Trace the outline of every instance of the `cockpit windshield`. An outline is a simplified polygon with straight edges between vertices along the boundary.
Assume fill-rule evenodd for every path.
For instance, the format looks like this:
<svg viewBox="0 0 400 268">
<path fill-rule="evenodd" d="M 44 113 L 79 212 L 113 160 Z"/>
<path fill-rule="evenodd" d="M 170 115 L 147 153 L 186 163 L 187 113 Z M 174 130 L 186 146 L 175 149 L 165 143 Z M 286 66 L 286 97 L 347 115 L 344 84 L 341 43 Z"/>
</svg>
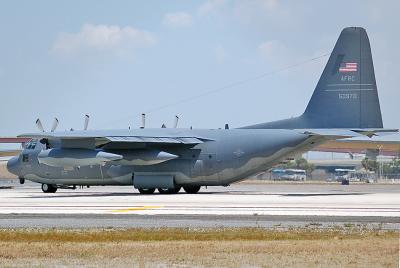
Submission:
<svg viewBox="0 0 400 268">
<path fill-rule="evenodd" d="M 35 149 L 38 142 L 38 140 L 37 139 L 33 139 L 31 140 L 27 143 L 25 145 L 25 149 Z"/>
</svg>

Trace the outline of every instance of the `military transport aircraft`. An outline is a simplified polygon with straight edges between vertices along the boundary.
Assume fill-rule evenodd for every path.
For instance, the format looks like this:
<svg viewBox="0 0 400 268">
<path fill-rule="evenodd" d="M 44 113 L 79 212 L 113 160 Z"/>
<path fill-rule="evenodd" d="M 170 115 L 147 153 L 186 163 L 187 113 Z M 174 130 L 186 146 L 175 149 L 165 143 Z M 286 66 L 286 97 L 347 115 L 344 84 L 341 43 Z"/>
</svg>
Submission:
<svg viewBox="0 0 400 268">
<path fill-rule="evenodd" d="M 153 194 L 156 188 L 161 193 L 178 193 L 182 187 L 188 193 L 197 193 L 202 186 L 228 185 L 261 171 L 265 170 L 290 157 L 309 150 L 327 141 L 345 138 L 365 136 L 370 137 L 379 132 L 392 131 L 383 128 L 380 108 L 369 41 L 365 29 L 357 27 L 349 27 L 342 31 L 306 109 L 300 117 L 231 129 L 186 129 L 174 128 L 118 130 L 72 131 L 59 132 L 55 131 L 34 133 L 20 135 L 19 138 L 30 138 L 20 155 L 9 160 L 7 167 L 10 172 L 18 176 L 22 184 L 25 179 L 42 184 L 42 192 L 53 193 L 59 188 L 74 188 L 78 186 L 103 185 L 126 185 L 133 186 L 143 194 Z"/>
</svg>

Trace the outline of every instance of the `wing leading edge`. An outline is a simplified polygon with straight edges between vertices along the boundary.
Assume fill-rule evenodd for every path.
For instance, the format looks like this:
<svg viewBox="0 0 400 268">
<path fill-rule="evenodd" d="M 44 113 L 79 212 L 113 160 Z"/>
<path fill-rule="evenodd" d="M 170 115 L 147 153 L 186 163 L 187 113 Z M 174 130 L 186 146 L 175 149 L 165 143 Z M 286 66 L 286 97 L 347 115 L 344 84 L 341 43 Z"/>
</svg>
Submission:
<svg viewBox="0 0 400 268">
<path fill-rule="evenodd" d="M 210 139 L 208 139 L 191 135 L 177 135 L 165 133 L 162 135 L 154 133 L 156 135 L 151 135 L 151 133 L 142 135 L 136 135 L 125 133 L 118 133 L 114 136 L 111 132 L 101 134 L 96 132 L 90 133 L 86 132 L 76 133 L 71 132 L 61 133 L 50 133 L 47 132 L 43 133 L 36 133 L 19 135 L 22 138 L 38 138 L 51 145 L 56 145 L 63 148 L 80 148 L 93 149 L 102 147 L 122 149 L 144 148 L 149 145 L 170 146 L 194 146 Z"/>
</svg>

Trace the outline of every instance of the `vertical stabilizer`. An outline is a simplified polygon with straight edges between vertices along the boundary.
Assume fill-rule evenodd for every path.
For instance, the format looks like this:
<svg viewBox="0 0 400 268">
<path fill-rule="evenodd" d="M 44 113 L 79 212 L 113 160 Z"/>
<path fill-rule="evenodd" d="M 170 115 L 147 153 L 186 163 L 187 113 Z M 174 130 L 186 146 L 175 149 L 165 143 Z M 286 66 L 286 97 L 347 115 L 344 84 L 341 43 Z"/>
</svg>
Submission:
<svg viewBox="0 0 400 268">
<path fill-rule="evenodd" d="M 282 120 L 245 127 L 246 128 L 290 129 L 313 128 L 382 128 L 383 126 L 379 101 L 369 40 L 365 29 L 358 27 L 350 27 L 343 29 L 326 65 L 305 111 L 301 116 L 294 118 Z"/>
<path fill-rule="evenodd" d="M 312 121 L 315 127 L 344 128 L 383 128 L 374 70 L 369 40 L 365 29 L 358 27 L 349 27 L 342 31 L 308 105 L 304 114 L 308 121 Z"/>
</svg>

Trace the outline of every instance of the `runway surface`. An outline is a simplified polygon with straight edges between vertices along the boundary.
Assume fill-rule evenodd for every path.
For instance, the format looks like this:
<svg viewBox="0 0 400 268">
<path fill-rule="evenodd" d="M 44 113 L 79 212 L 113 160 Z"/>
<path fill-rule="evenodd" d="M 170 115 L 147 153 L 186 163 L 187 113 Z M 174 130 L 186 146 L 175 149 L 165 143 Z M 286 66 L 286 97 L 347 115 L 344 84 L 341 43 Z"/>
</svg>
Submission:
<svg viewBox="0 0 400 268">
<path fill-rule="evenodd" d="M 68 228 L 95 227 L 211 227 L 219 226 L 230 227 L 245 227 L 308 226 L 325 227 L 351 223 L 363 225 L 373 228 L 400 229 L 400 185 L 396 184 L 391 185 L 363 184 L 345 186 L 334 184 L 238 184 L 227 187 L 212 187 L 202 189 L 199 194 L 189 194 L 181 193 L 174 195 L 141 195 L 132 187 L 95 187 L 73 190 L 60 190 L 54 194 L 46 194 L 41 192 L 39 184 L 15 185 L 13 189 L 0 189 L 0 227 L 8 228 L 21 227 L 64 227 Z"/>
</svg>

